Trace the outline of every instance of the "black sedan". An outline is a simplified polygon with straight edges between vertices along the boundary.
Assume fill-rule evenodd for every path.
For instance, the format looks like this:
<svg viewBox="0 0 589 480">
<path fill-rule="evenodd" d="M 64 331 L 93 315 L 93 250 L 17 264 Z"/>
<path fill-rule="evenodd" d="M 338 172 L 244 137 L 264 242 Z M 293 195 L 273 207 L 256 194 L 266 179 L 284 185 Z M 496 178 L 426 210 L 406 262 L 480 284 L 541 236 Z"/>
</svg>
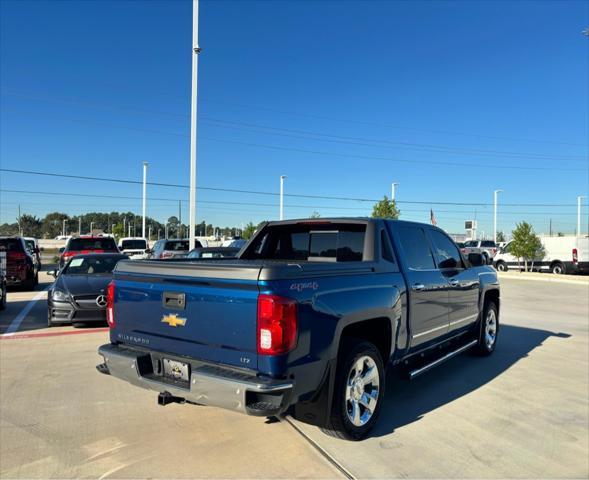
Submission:
<svg viewBox="0 0 589 480">
<path fill-rule="evenodd" d="M 68 261 L 62 270 L 51 272 L 57 278 L 48 293 L 48 326 L 53 326 L 58 324 L 71 323 L 75 327 L 88 322 L 99 322 L 106 323 L 106 288 L 112 278 L 112 272 L 117 262 L 129 258 L 125 255 L 117 254 L 102 254 L 84 254 L 73 257 Z"/>
</svg>

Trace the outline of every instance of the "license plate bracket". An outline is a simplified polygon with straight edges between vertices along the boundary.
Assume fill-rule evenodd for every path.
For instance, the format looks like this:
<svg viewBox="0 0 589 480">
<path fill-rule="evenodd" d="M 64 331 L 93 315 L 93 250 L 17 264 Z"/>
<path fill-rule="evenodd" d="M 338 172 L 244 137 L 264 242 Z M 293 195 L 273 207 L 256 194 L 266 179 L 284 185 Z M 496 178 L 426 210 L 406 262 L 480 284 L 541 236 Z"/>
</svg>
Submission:
<svg viewBox="0 0 589 480">
<path fill-rule="evenodd" d="M 163 363 L 164 376 L 176 380 L 187 382 L 189 382 L 190 376 L 190 365 L 186 363 L 170 359 L 164 358 Z"/>
</svg>

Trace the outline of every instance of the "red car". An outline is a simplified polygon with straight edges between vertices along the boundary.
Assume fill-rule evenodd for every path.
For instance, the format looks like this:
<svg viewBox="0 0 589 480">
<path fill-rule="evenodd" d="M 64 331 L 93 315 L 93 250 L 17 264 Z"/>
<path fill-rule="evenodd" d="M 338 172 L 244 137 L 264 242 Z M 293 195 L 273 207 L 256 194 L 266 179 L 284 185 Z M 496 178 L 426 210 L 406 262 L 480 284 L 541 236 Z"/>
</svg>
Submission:
<svg viewBox="0 0 589 480">
<path fill-rule="evenodd" d="M 64 266 L 71 257 L 81 254 L 102 253 L 120 253 L 118 248 L 114 239 L 110 237 L 80 236 L 80 237 L 71 237 L 60 256 L 59 265 L 60 269 Z"/>
<path fill-rule="evenodd" d="M 0 237 L 0 250 L 6 253 L 6 284 L 9 286 L 14 285 L 18 285 L 30 290 L 32 290 L 38 282 L 38 273 L 35 268 L 35 262 L 22 237 L 15 236 L 13 237 Z"/>
</svg>

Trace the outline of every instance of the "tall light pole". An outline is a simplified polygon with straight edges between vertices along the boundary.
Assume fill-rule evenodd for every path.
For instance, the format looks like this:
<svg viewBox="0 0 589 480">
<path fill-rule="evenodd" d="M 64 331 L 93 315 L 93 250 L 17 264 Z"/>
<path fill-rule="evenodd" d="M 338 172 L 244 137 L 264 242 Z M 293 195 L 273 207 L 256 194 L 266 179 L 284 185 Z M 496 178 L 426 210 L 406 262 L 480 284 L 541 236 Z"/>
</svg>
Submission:
<svg viewBox="0 0 589 480">
<path fill-rule="evenodd" d="M 192 250 L 195 246 L 196 208 L 196 184 L 197 138 L 197 91 L 198 69 L 198 58 L 201 50 L 198 44 L 198 22 L 199 0 L 193 0 L 193 29 L 192 52 L 192 85 L 191 108 L 191 127 L 190 134 L 191 138 L 190 149 L 190 188 L 189 221 L 189 249 Z"/>
<path fill-rule="evenodd" d="M 145 238 L 146 230 L 146 193 L 147 173 L 147 169 L 148 163 L 143 161 L 143 187 L 142 220 L 142 237 Z"/>
<path fill-rule="evenodd" d="M 395 201 L 396 195 L 396 187 L 400 184 L 398 183 L 392 183 L 391 188 L 391 200 L 394 201 Z"/>
<path fill-rule="evenodd" d="M 498 193 L 502 192 L 502 190 L 495 190 L 494 193 L 494 203 L 493 224 L 493 238 L 494 242 L 497 242 L 497 205 Z"/>
<path fill-rule="evenodd" d="M 582 199 L 587 198 L 586 196 L 578 196 L 577 199 L 577 229 L 576 233 L 580 238 L 581 234 L 581 203 Z"/>
<path fill-rule="evenodd" d="M 90 235 L 92 235 L 93 227 L 94 222 L 90 222 Z"/>
<path fill-rule="evenodd" d="M 283 200 L 284 194 L 284 180 L 286 177 L 285 175 L 281 175 L 280 178 L 280 220 L 284 220 L 284 198 Z"/>
<path fill-rule="evenodd" d="M 63 219 L 62 226 L 62 235 L 65 236 L 66 236 L 66 224 L 67 220 L 65 219 Z"/>
</svg>

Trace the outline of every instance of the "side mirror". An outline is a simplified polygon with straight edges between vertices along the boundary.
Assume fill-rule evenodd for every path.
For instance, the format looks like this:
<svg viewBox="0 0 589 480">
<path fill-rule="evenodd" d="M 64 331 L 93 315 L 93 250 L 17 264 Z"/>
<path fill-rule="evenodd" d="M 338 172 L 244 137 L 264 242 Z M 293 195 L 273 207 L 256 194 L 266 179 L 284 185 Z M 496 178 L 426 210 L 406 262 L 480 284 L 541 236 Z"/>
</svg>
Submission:
<svg viewBox="0 0 589 480">
<path fill-rule="evenodd" d="M 47 273 L 55 278 L 57 278 L 59 271 L 57 270 L 51 270 L 47 272 Z"/>
<path fill-rule="evenodd" d="M 152 252 L 152 250 L 148 248 L 146 250 L 145 248 L 145 253 L 147 254 L 151 254 Z"/>
<path fill-rule="evenodd" d="M 65 247 L 60 247 L 59 250 L 59 254 L 61 254 L 65 251 Z"/>
<path fill-rule="evenodd" d="M 479 253 L 469 253 L 468 256 L 468 260 L 471 266 L 476 267 L 486 265 L 486 263 L 485 259 L 483 255 Z"/>
</svg>

